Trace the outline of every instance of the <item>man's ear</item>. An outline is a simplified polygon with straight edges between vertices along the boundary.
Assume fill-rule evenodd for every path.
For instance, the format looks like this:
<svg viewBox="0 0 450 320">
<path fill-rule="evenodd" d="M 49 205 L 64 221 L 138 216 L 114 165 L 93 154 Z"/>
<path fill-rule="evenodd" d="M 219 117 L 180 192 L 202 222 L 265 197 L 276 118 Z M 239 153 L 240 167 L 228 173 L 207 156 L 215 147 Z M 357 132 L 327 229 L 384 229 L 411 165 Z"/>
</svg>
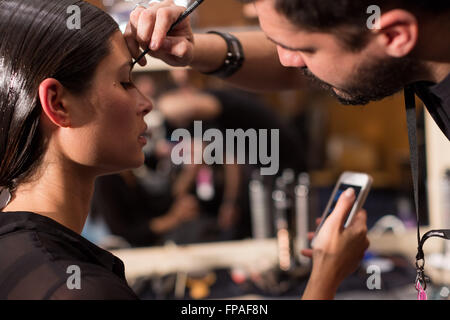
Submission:
<svg viewBox="0 0 450 320">
<path fill-rule="evenodd" d="M 375 31 L 379 36 L 381 43 L 385 50 L 386 54 L 390 55 L 390 56 L 399 58 L 408 55 L 415 47 L 418 41 L 418 22 L 415 16 L 409 11 L 399 9 L 395 9 L 382 14 L 380 21 L 380 29 Z"/>
<path fill-rule="evenodd" d="M 64 89 L 63 85 L 57 80 L 52 78 L 48 78 L 41 82 L 39 89 L 39 97 L 43 112 L 51 122 L 60 127 L 70 127 L 70 118 L 69 113 L 65 105 L 66 103 L 65 99 L 63 99 Z"/>
</svg>

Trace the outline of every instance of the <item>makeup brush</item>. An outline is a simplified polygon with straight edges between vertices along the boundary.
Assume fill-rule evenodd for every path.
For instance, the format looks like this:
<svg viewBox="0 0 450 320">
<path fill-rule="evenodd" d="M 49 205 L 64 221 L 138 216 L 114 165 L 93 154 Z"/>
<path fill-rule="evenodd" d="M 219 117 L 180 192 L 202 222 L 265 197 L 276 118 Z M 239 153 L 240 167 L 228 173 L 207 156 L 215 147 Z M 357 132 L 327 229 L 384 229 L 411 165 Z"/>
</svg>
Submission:
<svg viewBox="0 0 450 320">
<path fill-rule="evenodd" d="M 196 0 L 187 8 L 171 26 L 167 33 L 167 35 L 180 23 L 190 15 L 204 0 Z M 148 48 L 133 62 L 133 66 L 145 56 L 150 50 L 150 48 Z"/>
</svg>

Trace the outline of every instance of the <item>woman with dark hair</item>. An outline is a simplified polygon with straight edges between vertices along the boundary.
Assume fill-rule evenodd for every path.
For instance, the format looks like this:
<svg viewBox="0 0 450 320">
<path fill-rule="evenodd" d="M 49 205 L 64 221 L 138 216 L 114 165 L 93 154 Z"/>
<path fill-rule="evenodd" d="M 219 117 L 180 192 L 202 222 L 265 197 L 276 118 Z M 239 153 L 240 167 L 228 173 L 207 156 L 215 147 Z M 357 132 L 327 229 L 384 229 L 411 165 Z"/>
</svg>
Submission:
<svg viewBox="0 0 450 320">
<path fill-rule="evenodd" d="M 151 102 L 136 89 L 131 80 L 132 58 L 116 22 L 103 11 L 83 1 L 69 0 L 1 0 L 0 5 L 0 193 L 0 284 L 0 299 L 137 299 L 125 280 L 123 263 L 118 258 L 94 245 L 80 236 L 88 213 L 96 177 L 140 166 L 144 163 L 145 125 L 143 118 L 152 108 Z M 81 28 L 72 30 L 67 27 L 69 5 L 80 7 Z"/>
<path fill-rule="evenodd" d="M 101 10 L 81 0 L 0 0 L 0 211 L 0 299 L 137 299 L 125 280 L 123 262 L 110 253 L 92 244 L 80 235 L 88 214 L 96 177 L 138 167 L 144 163 L 145 126 L 144 117 L 152 108 L 151 102 L 136 89 L 131 80 L 132 56 L 129 50 L 136 54 L 139 49 L 127 43 L 114 20 Z M 354 191 L 350 188 L 339 200 L 332 215 L 325 222 L 315 240 L 320 256 L 315 256 L 314 267 L 303 298 L 333 298 L 339 284 L 358 264 L 368 244 L 365 212 L 361 211 L 352 219 L 352 225 L 343 231 L 342 225 L 355 199 Z M 68 28 L 69 6 L 78 6 L 81 19 L 81 29 Z M 143 40 L 136 33 L 136 26 L 127 28 L 138 39 Z M 174 45 L 173 54 L 185 46 Z M 304 255 L 312 256 L 313 250 L 305 250 Z M 138 27 L 149 26 L 148 20 Z M 175 6 L 174 13 L 183 9 Z M 165 1 L 162 6 L 173 2 Z"/>
</svg>

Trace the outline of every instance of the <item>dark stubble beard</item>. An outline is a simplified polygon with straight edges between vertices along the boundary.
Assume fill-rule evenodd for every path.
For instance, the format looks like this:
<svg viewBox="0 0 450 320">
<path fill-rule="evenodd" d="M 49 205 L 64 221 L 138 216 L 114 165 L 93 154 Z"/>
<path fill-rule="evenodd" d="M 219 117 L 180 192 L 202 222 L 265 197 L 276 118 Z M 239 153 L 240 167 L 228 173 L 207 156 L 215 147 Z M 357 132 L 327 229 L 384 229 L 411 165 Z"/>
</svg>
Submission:
<svg viewBox="0 0 450 320">
<path fill-rule="evenodd" d="M 348 105 L 365 105 L 372 101 L 377 101 L 401 91 L 406 85 L 412 82 L 416 78 L 418 74 L 423 74 L 425 70 L 424 66 L 418 61 L 407 58 L 388 58 L 373 60 L 373 57 L 370 62 L 360 66 L 355 70 L 353 78 L 342 88 L 337 88 L 340 93 L 336 93 L 331 85 L 319 79 L 306 68 L 301 69 L 304 75 L 316 85 L 330 92 L 332 96 L 338 99 L 341 104 Z"/>
</svg>

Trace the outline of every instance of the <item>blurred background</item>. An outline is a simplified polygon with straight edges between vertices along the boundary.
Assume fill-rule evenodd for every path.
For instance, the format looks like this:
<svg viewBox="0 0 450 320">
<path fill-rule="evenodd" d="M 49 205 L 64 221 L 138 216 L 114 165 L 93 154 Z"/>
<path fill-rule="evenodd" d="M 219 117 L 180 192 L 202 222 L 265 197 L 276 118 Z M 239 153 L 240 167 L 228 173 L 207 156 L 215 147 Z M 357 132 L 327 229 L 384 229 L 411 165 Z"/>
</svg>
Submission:
<svg viewBox="0 0 450 320">
<path fill-rule="evenodd" d="M 341 286 L 337 299 L 415 299 L 413 258 L 415 254 L 415 237 L 416 220 L 413 202 L 406 121 L 402 94 L 363 107 L 343 106 L 323 92 L 311 87 L 304 87 L 297 91 L 254 93 L 238 90 L 215 78 L 184 68 L 172 68 L 157 60 L 149 59 L 146 67 L 135 67 L 134 80 L 138 88 L 154 101 L 154 110 L 145 118 L 149 128 L 149 141 L 144 150 L 147 159 L 143 168 L 98 178 L 91 210 L 83 235 L 97 244 L 112 251 L 125 262 L 127 278 L 141 298 L 180 298 L 191 299 L 252 297 L 263 298 L 298 298 L 305 287 L 311 263 L 297 253 L 308 245 L 305 232 L 315 230 L 315 219 L 321 216 L 339 176 L 344 171 L 366 172 L 373 177 L 374 182 L 364 207 L 367 211 L 371 245 L 358 271 Z M 192 132 L 194 120 L 202 120 L 203 129 L 276 129 L 280 129 L 280 170 L 277 176 L 261 176 L 258 165 L 174 165 L 169 156 L 176 145 L 170 138 L 175 129 L 184 128 Z M 420 195 L 420 214 L 424 232 L 431 227 L 450 228 L 450 150 L 448 142 L 430 120 L 429 115 L 421 108 L 419 120 L 419 139 L 422 164 Z M 213 30 L 235 32 L 259 29 L 252 4 L 244 5 L 234 1 L 206 0 L 191 17 L 195 33 Z M 450 267 L 450 250 L 440 240 L 430 240 L 428 264 L 432 278 L 431 297 L 435 299 L 449 299 Z M 107 0 L 101 1 L 89 0 L 113 16 L 124 31 L 131 11 L 140 1 Z M 367 286 L 367 266 L 378 265 L 382 273 L 381 290 L 369 290 Z M 193 153 L 207 146 L 194 140 L 190 149 Z M 271 195 L 280 190 L 287 196 L 282 203 Z"/>
</svg>

